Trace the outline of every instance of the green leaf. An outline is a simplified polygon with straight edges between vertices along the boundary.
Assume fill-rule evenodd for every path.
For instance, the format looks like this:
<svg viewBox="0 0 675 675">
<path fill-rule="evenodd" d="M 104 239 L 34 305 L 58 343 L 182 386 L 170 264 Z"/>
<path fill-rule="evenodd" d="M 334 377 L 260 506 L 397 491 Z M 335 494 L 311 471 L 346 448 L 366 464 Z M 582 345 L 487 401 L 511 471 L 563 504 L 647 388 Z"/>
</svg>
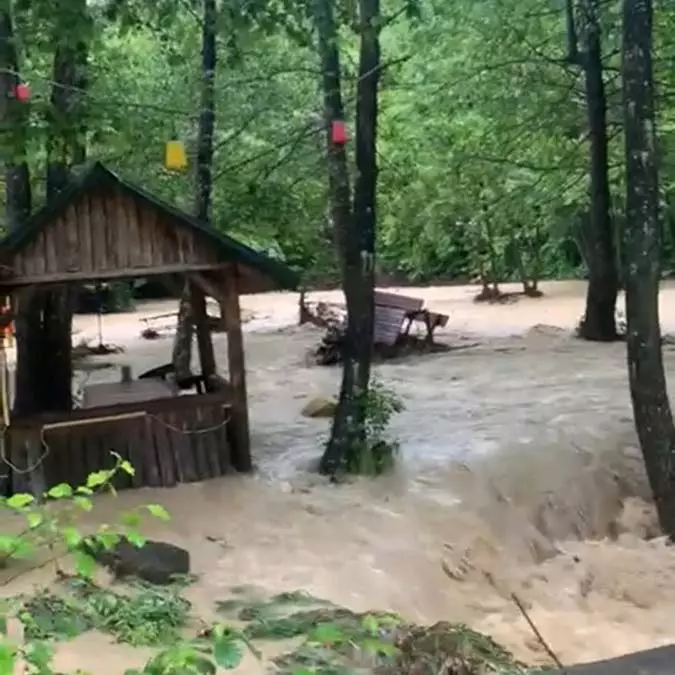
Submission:
<svg viewBox="0 0 675 675">
<path fill-rule="evenodd" d="M 216 667 L 210 659 L 195 654 L 193 658 L 191 658 L 187 669 L 183 672 L 195 672 L 201 675 L 215 675 L 217 671 Z"/>
<path fill-rule="evenodd" d="M 47 491 L 47 496 L 53 499 L 62 499 L 69 498 L 73 496 L 73 489 L 69 484 L 65 483 L 61 483 L 54 486 Z"/>
<path fill-rule="evenodd" d="M 214 658 L 218 667 L 229 669 L 233 669 L 239 666 L 243 658 L 243 649 L 240 641 L 232 636 L 224 636 L 214 641 Z"/>
<path fill-rule="evenodd" d="M 28 524 L 31 529 L 35 529 L 41 525 L 44 521 L 44 515 L 37 511 L 31 511 L 26 514 L 26 520 Z"/>
<path fill-rule="evenodd" d="M 99 487 L 106 484 L 110 479 L 112 475 L 112 472 L 108 470 L 100 470 L 92 473 L 88 475 L 86 483 L 86 487 L 92 489 Z"/>
<path fill-rule="evenodd" d="M 6 556 L 11 554 L 19 545 L 20 540 L 18 537 L 10 535 L 0 535 L 0 556 L 6 557 Z"/>
<path fill-rule="evenodd" d="M 120 470 L 121 470 L 131 476 L 135 476 L 135 470 L 134 468 L 129 461 L 126 460 L 122 460 L 119 465 Z"/>
<path fill-rule="evenodd" d="M 394 656 L 398 653 L 398 649 L 392 644 L 376 638 L 368 638 L 359 642 L 359 646 L 363 651 L 374 654 L 380 654 L 384 656 Z"/>
<path fill-rule="evenodd" d="M 15 667 L 17 648 L 13 645 L 3 640 L 0 644 L 0 675 L 12 675 L 16 672 Z"/>
<path fill-rule="evenodd" d="M 119 542 L 121 537 L 118 533 L 104 531 L 100 531 L 94 538 L 95 541 L 101 545 L 107 550 L 111 549 Z"/>
<path fill-rule="evenodd" d="M 0 561 L 3 561 L 10 557 L 17 558 L 24 558 L 30 555 L 34 552 L 34 547 L 33 543 L 24 537 L 20 537 L 7 535 L 0 535 Z"/>
<path fill-rule="evenodd" d="M 125 536 L 130 543 L 139 548 L 143 547 L 146 543 L 147 539 L 138 532 L 133 530 L 125 532 Z"/>
<path fill-rule="evenodd" d="M 148 511 L 152 516 L 165 521 L 170 521 L 170 516 L 166 509 L 162 506 L 158 504 L 150 504 L 146 506 Z"/>
<path fill-rule="evenodd" d="M 75 564 L 77 572 L 80 576 L 87 578 L 91 578 L 96 570 L 96 562 L 94 558 L 88 554 L 78 549 L 75 553 Z"/>
<path fill-rule="evenodd" d="M 344 642 L 346 638 L 342 629 L 337 626 L 330 624 L 321 624 L 314 629 L 309 636 L 309 641 L 327 645 L 332 645 Z"/>
<path fill-rule="evenodd" d="M 23 656 L 27 663 L 31 665 L 36 669 L 38 673 L 48 673 L 51 669 L 49 666 L 53 656 L 53 648 L 47 642 L 41 641 L 30 641 L 23 650 Z"/>
<path fill-rule="evenodd" d="M 83 485 L 84 486 L 78 486 L 75 491 L 78 495 L 79 494 L 90 496 L 94 494 L 92 489 L 88 487 Z"/>
<path fill-rule="evenodd" d="M 372 615 L 367 615 L 363 618 L 362 625 L 365 630 L 372 635 L 377 635 L 379 630 L 379 623 L 376 617 Z"/>
<path fill-rule="evenodd" d="M 82 541 L 83 538 L 81 534 L 75 527 L 70 526 L 66 526 L 61 529 L 61 534 L 65 543 L 69 550 L 73 550 L 77 548 Z"/>
<path fill-rule="evenodd" d="M 93 504 L 92 500 L 88 497 L 81 496 L 76 494 L 73 498 L 73 503 L 79 508 L 84 511 L 90 512 L 93 508 Z"/>
<path fill-rule="evenodd" d="M 35 499 L 33 495 L 25 493 L 17 493 L 8 498 L 5 503 L 10 508 L 18 510 L 22 509 L 31 504 L 34 503 Z"/>
</svg>

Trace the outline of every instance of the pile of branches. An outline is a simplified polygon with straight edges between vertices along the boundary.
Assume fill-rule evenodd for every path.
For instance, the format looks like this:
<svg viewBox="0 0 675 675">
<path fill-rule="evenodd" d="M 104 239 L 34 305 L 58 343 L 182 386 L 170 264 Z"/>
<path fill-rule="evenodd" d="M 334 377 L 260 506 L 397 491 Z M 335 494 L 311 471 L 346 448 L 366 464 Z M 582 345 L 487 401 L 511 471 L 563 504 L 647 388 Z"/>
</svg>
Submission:
<svg viewBox="0 0 675 675">
<path fill-rule="evenodd" d="M 393 345 L 388 345 L 376 343 L 373 348 L 373 358 L 375 362 L 399 358 L 415 354 L 428 354 L 448 351 L 453 348 L 443 343 L 430 342 L 423 338 L 413 335 L 401 334 Z M 342 361 L 342 356 L 346 338 L 346 326 L 329 326 L 317 348 L 312 351 L 310 359 L 315 365 L 328 366 L 339 365 Z"/>
<path fill-rule="evenodd" d="M 341 364 L 342 360 L 342 355 L 346 337 L 345 326 L 329 326 L 316 349 L 312 353 L 313 360 L 316 365 L 328 366 Z"/>
</svg>

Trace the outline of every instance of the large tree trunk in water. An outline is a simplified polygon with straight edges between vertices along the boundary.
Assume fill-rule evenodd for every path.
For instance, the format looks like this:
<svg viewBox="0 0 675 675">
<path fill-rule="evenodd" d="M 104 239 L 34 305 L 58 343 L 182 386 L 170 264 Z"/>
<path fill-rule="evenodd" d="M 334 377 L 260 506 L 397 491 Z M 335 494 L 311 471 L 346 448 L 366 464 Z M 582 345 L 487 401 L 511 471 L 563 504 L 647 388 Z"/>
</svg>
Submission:
<svg viewBox="0 0 675 675">
<path fill-rule="evenodd" d="M 612 341 L 617 339 L 615 311 L 619 280 L 617 268 L 615 236 L 612 223 L 608 171 L 607 106 L 603 74 L 601 34 L 598 13 L 598 0 L 582 0 L 581 5 L 584 41 L 584 48 L 579 57 L 584 71 L 590 148 L 590 180 L 591 212 L 585 239 L 587 247 L 586 255 L 589 272 L 585 314 L 580 327 L 580 337 L 594 341 Z"/>
<path fill-rule="evenodd" d="M 360 29 L 361 33 L 356 111 L 357 127 L 355 160 L 357 173 L 354 190 L 354 227 L 362 236 L 360 245 L 362 272 L 358 293 L 354 299 L 355 309 L 358 319 L 357 387 L 359 395 L 366 395 L 369 385 L 373 346 L 374 320 L 374 285 L 376 218 L 377 158 L 378 93 L 380 74 L 380 57 L 379 30 L 380 0 L 359 0 Z M 363 441 L 365 441 L 365 419 L 358 419 Z M 364 409 L 361 405 L 359 412 L 363 417 Z"/>
<path fill-rule="evenodd" d="M 340 61 L 336 26 L 331 0 L 314 0 L 314 17 L 317 28 L 324 100 L 324 114 L 327 131 L 327 160 L 330 208 L 347 306 L 347 329 L 342 356 L 343 366 L 339 402 L 333 421 L 330 438 L 320 464 L 320 472 L 327 474 L 335 473 L 342 465 L 350 448 L 359 438 L 358 430 L 354 430 L 358 404 L 355 391 L 358 348 L 356 343 L 355 320 L 353 309 L 354 285 L 358 286 L 361 267 L 359 253 L 359 243 L 353 228 L 351 194 L 346 151 L 344 145 L 332 143 L 331 127 L 333 120 L 344 120 L 344 107 L 342 99 Z"/>
<path fill-rule="evenodd" d="M 378 28 L 374 22 L 379 15 L 379 0 L 362 0 L 359 7 L 361 28 L 360 77 L 358 87 L 356 158 L 358 174 L 355 185 L 354 212 L 352 209 L 347 158 L 344 146 L 333 143 L 331 135 L 332 121 L 345 119 L 341 90 L 340 62 L 336 25 L 331 0 L 315 0 L 314 11 L 319 40 L 319 49 L 323 82 L 325 120 L 329 131 L 328 146 L 329 200 L 337 244 L 347 311 L 347 328 L 343 350 L 343 373 L 338 406 L 334 418 L 330 438 L 320 464 L 321 473 L 333 474 L 356 457 L 364 447 L 365 431 L 363 402 L 368 390 L 373 338 L 373 300 L 375 221 L 377 91 L 379 79 L 379 51 Z"/>
<path fill-rule="evenodd" d="M 659 214 L 659 201 L 653 85 L 652 50 L 652 0 L 623 0 L 623 87 L 627 193 L 626 212 L 626 239 L 627 276 L 626 291 L 627 349 L 630 387 L 636 428 L 657 510 L 662 528 L 672 539 L 675 535 L 675 429 L 668 397 L 662 357 L 658 302 L 662 232 Z"/>
<path fill-rule="evenodd" d="M 197 218 L 205 223 L 210 221 L 212 186 L 213 141 L 215 122 L 215 93 L 216 49 L 216 24 L 217 16 L 215 0 L 203 0 L 202 65 L 202 82 L 197 150 L 195 213 Z M 186 282 L 180 299 L 176 330 L 173 345 L 172 361 L 177 381 L 191 376 L 191 360 L 194 326 L 190 299 L 191 295 L 190 284 Z"/>
<path fill-rule="evenodd" d="M 53 83 L 48 120 L 47 157 L 47 200 L 53 200 L 68 185 L 72 166 L 84 162 L 86 151 L 85 129 L 82 91 L 86 89 L 87 46 L 74 32 L 78 26 L 63 23 L 57 29 L 55 37 L 57 41 L 53 62 Z M 65 411 L 72 409 L 72 296 L 69 288 L 65 287 L 42 292 L 43 312 L 43 325 L 46 367 L 50 373 L 50 386 L 45 389 L 42 399 L 42 409 Z M 78 21 L 86 16 L 86 4 L 81 0 Z M 80 26 L 79 35 L 83 32 Z"/>
<path fill-rule="evenodd" d="M 27 105 L 13 99 L 13 88 L 16 82 L 14 73 L 19 71 L 18 59 L 14 41 L 11 8 L 8 4 L 0 13 L 0 127 L 2 135 L 0 139 L 1 158 L 4 165 L 6 210 L 8 227 L 12 230 L 20 228 L 29 216 L 32 208 L 32 199 L 29 169 L 27 161 Z M 20 415 L 29 415 L 39 410 L 40 387 L 36 384 L 42 380 L 46 387 L 49 376 L 42 364 L 43 349 L 40 342 L 41 310 L 34 294 L 23 292 L 18 299 L 17 313 L 15 321 L 15 332 L 17 348 L 17 364 L 14 412 Z"/>
</svg>

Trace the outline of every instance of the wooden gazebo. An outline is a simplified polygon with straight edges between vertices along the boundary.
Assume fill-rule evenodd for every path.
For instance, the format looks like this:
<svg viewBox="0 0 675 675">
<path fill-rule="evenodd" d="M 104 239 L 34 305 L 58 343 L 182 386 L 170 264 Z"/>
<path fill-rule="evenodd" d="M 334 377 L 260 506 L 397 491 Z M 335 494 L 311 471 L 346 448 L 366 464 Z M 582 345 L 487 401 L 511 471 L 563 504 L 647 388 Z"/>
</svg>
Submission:
<svg viewBox="0 0 675 675">
<path fill-rule="evenodd" d="M 12 297 L 13 304 L 33 287 L 50 287 L 108 280 L 156 276 L 188 278 L 192 289 L 193 311 L 201 367 L 202 393 L 184 396 L 170 379 L 150 378 L 93 385 L 84 391 L 83 405 L 63 414 L 46 410 L 25 418 L 12 415 L 2 435 L 3 454 L 10 468 L 0 466 L 0 474 L 11 475 L 4 491 L 39 490 L 57 482 L 82 483 L 89 472 L 110 466 L 112 450 L 127 458 L 137 470 L 126 486 L 168 486 L 222 475 L 233 469 L 246 472 L 251 466 L 244 352 L 238 295 L 282 288 L 296 289 L 298 280 L 294 271 L 219 232 L 122 179 L 98 162 L 17 231 L 0 241 L 0 295 Z M 213 347 L 206 320 L 205 295 L 213 296 L 223 309 L 228 353 L 228 378 L 217 377 Z"/>
</svg>

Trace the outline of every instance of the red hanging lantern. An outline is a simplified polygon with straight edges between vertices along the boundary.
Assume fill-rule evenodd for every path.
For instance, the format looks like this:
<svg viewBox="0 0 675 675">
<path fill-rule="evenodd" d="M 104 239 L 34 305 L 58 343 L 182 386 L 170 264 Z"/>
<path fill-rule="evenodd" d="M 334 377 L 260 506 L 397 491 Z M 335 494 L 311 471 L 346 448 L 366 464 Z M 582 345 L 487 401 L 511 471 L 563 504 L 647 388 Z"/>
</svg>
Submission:
<svg viewBox="0 0 675 675">
<path fill-rule="evenodd" d="M 16 99 L 21 102 L 26 102 L 30 100 L 30 89 L 28 85 L 24 83 L 17 83 L 14 88 L 14 95 Z"/>
<path fill-rule="evenodd" d="M 348 138 L 347 129 L 344 121 L 340 120 L 333 120 L 331 127 L 331 140 L 333 144 L 338 145 L 343 145 L 347 142 Z"/>
</svg>

